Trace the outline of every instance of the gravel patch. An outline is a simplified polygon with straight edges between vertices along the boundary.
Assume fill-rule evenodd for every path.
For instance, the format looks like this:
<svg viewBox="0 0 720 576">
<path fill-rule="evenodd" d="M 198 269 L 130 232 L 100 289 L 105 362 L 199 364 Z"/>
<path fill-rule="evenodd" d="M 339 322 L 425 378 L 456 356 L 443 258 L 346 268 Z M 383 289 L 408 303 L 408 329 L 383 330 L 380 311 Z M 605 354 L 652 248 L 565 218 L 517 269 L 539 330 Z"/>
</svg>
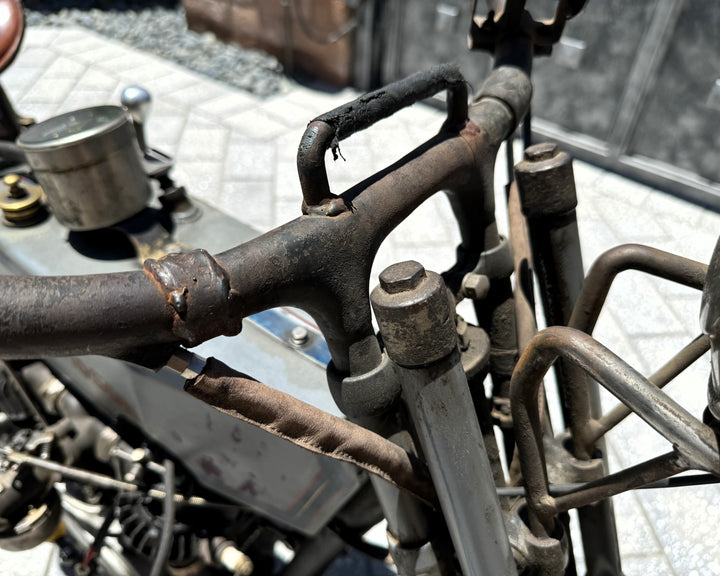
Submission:
<svg viewBox="0 0 720 576">
<path fill-rule="evenodd" d="M 267 96 L 278 93 L 287 81 L 281 65 L 276 58 L 261 51 L 244 49 L 236 45 L 225 44 L 210 33 L 198 34 L 187 29 L 183 8 L 176 1 L 168 0 L 143 1 L 121 0 L 24 0 L 27 26 L 62 26 L 75 25 L 85 27 L 139 49 L 172 61 L 217 80 L 260 96 Z"/>
</svg>

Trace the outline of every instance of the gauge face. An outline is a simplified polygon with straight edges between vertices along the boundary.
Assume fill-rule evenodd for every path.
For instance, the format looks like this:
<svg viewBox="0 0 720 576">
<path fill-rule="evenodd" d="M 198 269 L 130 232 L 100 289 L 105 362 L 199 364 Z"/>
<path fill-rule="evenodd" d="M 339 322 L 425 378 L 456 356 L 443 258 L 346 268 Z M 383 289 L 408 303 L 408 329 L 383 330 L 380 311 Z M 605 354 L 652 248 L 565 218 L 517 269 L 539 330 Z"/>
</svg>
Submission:
<svg viewBox="0 0 720 576">
<path fill-rule="evenodd" d="M 22 133 L 18 140 L 19 145 L 27 147 L 53 147 L 80 142 L 90 137 L 101 134 L 128 120 L 127 114 L 122 108 L 115 106 L 99 106 L 66 113 L 52 118 L 32 126 Z"/>
</svg>

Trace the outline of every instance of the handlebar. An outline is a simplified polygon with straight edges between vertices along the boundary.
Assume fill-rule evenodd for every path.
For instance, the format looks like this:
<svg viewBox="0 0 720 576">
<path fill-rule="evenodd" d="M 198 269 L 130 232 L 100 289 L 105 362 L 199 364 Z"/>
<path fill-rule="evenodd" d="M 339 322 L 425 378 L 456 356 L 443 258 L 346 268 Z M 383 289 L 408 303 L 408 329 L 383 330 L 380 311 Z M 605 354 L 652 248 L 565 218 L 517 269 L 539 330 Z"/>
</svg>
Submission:
<svg viewBox="0 0 720 576">
<path fill-rule="evenodd" d="M 447 104 L 448 116 L 446 122 L 449 126 L 462 126 L 467 119 L 467 84 L 456 65 L 444 64 L 419 72 L 399 81 L 369 93 L 316 118 L 310 122 L 302 138 L 298 151 L 297 166 L 304 198 L 303 211 L 307 212 L 328 203 L 335 197 L 330 191 L 324 160 L 326 151 L 331 148 L 336 159 L 339 142 L 406 107 L 431 96 L 443 90 L 447 90 Z M 335 204 L 331 214 L 342 210 L 341 205 Z"/>
<path fill-rule="evenodd" d="M 371 322 L 368 287 L 373 258 L 385 237 L 421 203 L 440 189 L 451 191 L 464 243 L 478 252 L 493 247 L 491 238 L 497 235 L 494 215 L 481 207 L 492 202 L 494 162 L 496 149 L 515 129 L 530 103 L 529 77 L 516 68 L 500 68 L 493 71 L 470 111 L 470 121 L 446 123 L 437 135 L 382 172 L 363 181 L 337 198 L 351 209 L 336 217 L 321 212 L 305 215 L 240 246 L 214 256 L 202 250 L 146 261 L 142 271 L 90 276 L 30 277 L 0 276 L 0 358 L 9 359 L 95 354 L 125 359 L 150 367 L 161 367 L 180 345 L 193 346 L 216 336 L 238 334 L 244 317 L 276 306 L 297 306 L 315 317 L 327 341 L 334 367 L 339 373 L 360 374 L 377 367 L 382 355 Z M 510 81 L 526 96 L 503 99 L 501 87 Z M 415 86 L 412 95 L 424 94 L 438 86 L 432 82 L 426 91 Z"/>
</svg>

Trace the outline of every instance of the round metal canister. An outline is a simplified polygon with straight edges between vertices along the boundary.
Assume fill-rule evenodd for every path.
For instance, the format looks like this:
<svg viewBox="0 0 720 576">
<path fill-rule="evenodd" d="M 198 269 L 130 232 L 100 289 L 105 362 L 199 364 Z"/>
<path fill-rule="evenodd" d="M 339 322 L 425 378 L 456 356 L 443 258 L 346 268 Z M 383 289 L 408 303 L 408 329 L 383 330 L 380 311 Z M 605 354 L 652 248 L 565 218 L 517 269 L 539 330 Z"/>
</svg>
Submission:
<svg viewBox="0 0 720 576">
<path fill-rule="evenodd" d="M 140 152 L 131 118 L 125 110 L 116 106 L 99 106 L 66 113 L 32 126 L 22 133 L 18 139 L 18 144 L 26 154 L 28 163 L 45 192 L 52 210 L 59 222 L 73 230 L 91 230 L 111 226 L 136 214 L 146 206 L 151 194 L 150 183 L 143 167 Z"/>
</svg>

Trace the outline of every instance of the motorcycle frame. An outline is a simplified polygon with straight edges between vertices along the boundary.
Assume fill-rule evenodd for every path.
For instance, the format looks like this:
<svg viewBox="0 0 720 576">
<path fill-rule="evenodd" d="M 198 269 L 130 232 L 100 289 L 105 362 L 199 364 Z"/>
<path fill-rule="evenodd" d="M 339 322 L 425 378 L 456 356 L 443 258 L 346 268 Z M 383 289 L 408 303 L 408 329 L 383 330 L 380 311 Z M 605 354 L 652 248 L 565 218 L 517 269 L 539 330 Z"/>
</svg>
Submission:
<svg viewBox="0 0 720 576">
<path fill-rule="evenodd" d="M 0 352 L 6 360 L 93 353 L 129 360 L 154 368 L 167 364 L 183 346 L 194 346 L 215 336 L 238 334 L 244 317 L 269 308 L 287 305 L 303 308 L 315 318 L 326 337 L 333 360 L 327 371 L 335 399 L 350 418 L 387 436 L 386 413 L 399 410 L 396 401 L 402 390 L 408 411 L 407 398 L 418 398 L 436 381 L 434 374 L 420 374 L 417 366 L 391 352 L 389 365 L 371 325 L 368 286 L 373 257 L 384 238 L 423 201 L 440 189 L 449 192 L 462 237 L 457 264 L 444 277 L 453 295 L 464 295 L 466 274 L 488 273 L 492 289 L 476 306 L 481 326 L 488 329 L 489 343 L 511 352 L 520 350 L 513 313 L 512 329 L 497 326 L 495 315 L 517 303 L 508 296 L 510 274 L 488 264 L 504 246 L 494 221 L 494 161 L 501 143 L 511 137 L 530 105 L 528 63 L 520 67 L 502 65 L 528 48 L 521 43 L 497 50 L 499 63 L 468 110 L 464 82 L 456 70 L 444 65 L 366 96 L 311 122 L 301 141 L 298 165 L 304 196 L 302 217 L 245 244 L 214 256 L 202 250 L 145 262 L 144 271 L 85 277 L 0 277 L 0 296 L 6 304 L 0 311 L 0 338 L 9 344 Z M 385 170 L 339 195 L 331 193 L 324 167 L 324 154 L 342 139 L 405 106 L 442 89 L 448 89 L 448 117 L 439 134 Z M 513 416 L 525 440 L 531 429 L 534 443 L 520 442 L 524 474 L 535 480 L 544 476 L 541 412 L 534 414 L 539 384 L 536 373 L 520 370 L 512 378 Z M 660 463 L 659 472 L 641 477 L 645 482 L 692 467 L 719 473 L 712 461 L 719 448 L 702 424 L 690 429 L 694 437 L 678 435 L 690 420 L 683 413 L 666 433 L 677 436 L 677 445 L 694 449 Z M 595 501 L 595 497 L 561 497 L 549 508 L 547 482 L 529 486 L 530 525 L 536 537 L 548 537 L 556 531 L 552 518 L 564 510 Z M 544 371 L 558 354 L 580 360 L 574 349 L 593 346 L 572 332 L 554 331 L 532 340 L 524 366 L 540 355 Z M 468 527 L 450 528 L 465 573 L 498 574 L 483 563 L 483 557 L 507 558 L 507 547 L 489 537 L 478 548 L 484 553 L 470 560 L 461 553 L 471 545 Z M 574 395 L 576 412 L 568 418 L 574 439 L 588 457 L 602 433 L 586 436 L 591 411 L 583 394 L 569 383 L 564 390 Z M 705 270 L 683 259 L 681 282 L 701 288 Z M 448 468 L 441 452 L 424 451 L 436 488 L 442 486 L 436 471 Z M 448 510 L 458 506 L 458 493 L 448 489 L 445 500 L 438 494 L 449 525 L 463 514 Z M 457 370 L 460 360 L 451 349 L 434 358 L 424 358 L 420 366 L 442 361 Z M 494 379 L 501 383 L 508 375 L 507 367 L 500 367 L 490 361 Z M 564 344 L 545 353 L 546 339 L 560 339 Z M 640 404 L 655 393 L 640 383 Z M 443 427 L 440 419 L 424 424 L 425 432 Z M 664 276 L 675 263 L 667 260 L 657 267 Z M 526 464 L 539 443 L 541 449 L 536 463 Z M 482 445 L 482 432 L 478 427 L 469 436 Z M 591 367 L 584 367 L 606 386 L 612 386 Z M 424 448 L 428 445 L 421 426 L 417 433 Z M 638 481 L 623 483 L 617 492 L 633 487 Z M 604 359 L 603 351 L 593 348 L 592 355 Z M 84 303 L 91 300 L 96 304 L 89 313 Z M 491 471 L 483 459 L 483 470 L 474 477 Z M 461 390 L 464 376 L 453 380 Z M 505 528 L 495 523 L 491 535 Z M 580 322 L 573 311 L 570 326 Z M 602 485 L 595 495 L 607 493 Z M 493 499 L 486 495 L 478 505 Z M 617 367 L 616 358 L 606 362 Z"/>
</svg>

